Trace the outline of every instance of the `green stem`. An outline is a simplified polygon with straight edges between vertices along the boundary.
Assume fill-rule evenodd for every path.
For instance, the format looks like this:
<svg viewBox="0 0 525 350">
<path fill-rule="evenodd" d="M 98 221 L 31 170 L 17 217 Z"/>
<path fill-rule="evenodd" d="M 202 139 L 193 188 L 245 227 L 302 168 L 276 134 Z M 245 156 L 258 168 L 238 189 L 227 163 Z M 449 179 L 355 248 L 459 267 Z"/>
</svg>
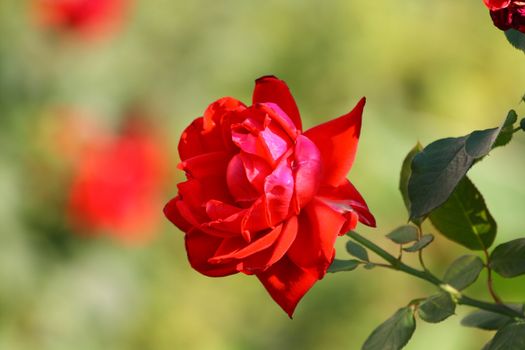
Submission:
<svg viewBox="0 0 525 350">
<path fill-rule="evenodd" d="M 390 263 L 390 267 L 396 270 L 401 271 L 430 283 L 443 290 L 450 292 L 451 287 L 427 270 L 423 271 L 415 269 L 405 264 L 383 249 L 354 231 L 350 231 L 348 235 L 357 242 L 364 246 L 375 253 L 386 261 Z M 513 318 L 525 319 L 524 315 L 502 304 L 494 304 L 471 298 L 458 292 L 452 295 L 456 299 L 458 304 L 470 306 L 500 314 Z"/>
</svg>

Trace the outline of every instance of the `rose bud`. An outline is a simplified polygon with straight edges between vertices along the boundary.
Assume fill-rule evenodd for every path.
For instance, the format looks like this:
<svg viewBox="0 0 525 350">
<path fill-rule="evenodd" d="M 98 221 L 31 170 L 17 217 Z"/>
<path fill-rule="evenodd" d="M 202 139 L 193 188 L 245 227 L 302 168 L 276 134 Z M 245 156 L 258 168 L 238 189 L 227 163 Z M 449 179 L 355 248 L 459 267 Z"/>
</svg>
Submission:
<svg viewBox="0 0 525 350">
<path fill-rule="evenodd" d="M 121 134 L 110 138 L 105 137 L 100 140 L 93 140 L 81 155 L 72 172 L 72 183 L 69 191 L 68 212 L 69 219 L 77 232 L 87 236 L 109 235 L 127 243 L 142 243 L 152 238 L 159 222 L 157 213 L 162 206 L 160 196 L 165 184 L 166 176 L 166 157 L 164 144 L 159 141 L 159 135 L 141 120 L 132 119 L 127 121 Z"/>
<path fill-rule="evenodd" d="M 365 98 L 361 99 L 353 110 L 347 114 L 303 132 L 301 118 L 295 102 L 285 82 L 270 75 L 257 79 L 251 107 L 227 96 L 211 104 L 200 118 L 195 119 L 183 132 L 178 147 L 181 162 L 179 167 L 186 172 L 187 181 L 178 184 L 178 195 L 165 206 L 164 213 L 185 235 L 186 250 L 191 266 L 204 275 L 216 277 L 240 273 L 257 276 L 272 297 L 291 317 L 298 302 L 313 285 L 324 276 L 335 255 L 334 245 L 337 237 L 354 228 L 358 221 L 370 226 L 375 226 L 375 221 L 362 197 L 346 177 L 352 166 L 356 153 Z"/>
<path fill-rule="evenodd" d="M 521 32 L 525 32 L 525 2 L 520 0 L 484 0 L 485 5 L 489 8 L 491 17 L 495 26 L 504 31 L 511 29 L 515 29 Z"/>
</svg>

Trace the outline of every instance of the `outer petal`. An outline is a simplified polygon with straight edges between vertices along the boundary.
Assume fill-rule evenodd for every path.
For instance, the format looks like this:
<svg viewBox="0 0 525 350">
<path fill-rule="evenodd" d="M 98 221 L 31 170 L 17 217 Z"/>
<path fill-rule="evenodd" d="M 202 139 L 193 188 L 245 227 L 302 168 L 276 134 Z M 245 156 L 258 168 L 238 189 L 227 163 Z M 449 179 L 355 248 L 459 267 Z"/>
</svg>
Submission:
<svg viewBox="0 0 525 350">
<path fill-rule="evenodd" d="M 299 234 L 290 248 L 287 254 L 290 259 L 298 266 L 311 269 L 317 272 L 317 278 L 322 278 L 333 259 L 335 251 L 334 245 L 340 231 L 346 221 L 345 217 L 315 197 L 303 210 L 299 218 Z"/>
<path fill-rule="evenodd" d="M 225 264 L 210 264 L 208 261 L 215 253 L 223 241 L 223 239 L 208 235 L 198 230 L 191 230 L 185 237 L 185 244 L 189 262 L 194 269 L 205 275 L 212 277 L 218 277 L 225 276 L 237 273 L 236 267 L 235 263 Z"/>
<path fill-rule="evenodd" d="M 272 297 L 291 318 L 295 309 L 297 304 L 306 293 L 318 280 L 317 273 L 314 271 L 300 267 L 295 264 L 285 255 L 281 260 L 265 271 L 257 274 L 257 276 Z"/>
<path fill-rule="evenodd" d="M 343 182 L 354 161 L 361 127 L 362 113 L 366 101 L 363 97 L 351 112 L 338 118 L 317 126 L 306 131 L 304 135 L 314 142 L 320 150 L 323 164 L 323 174 L 321 184 L 336 186 Z"/>
<path fill-rule="evenodd" d="M 351 211 L 357 213 L 359 221 L 368 226 L 375 227 L 376 223 L 374 216 L 371 213 L 364 199 L 350 181 L 346 180 L 338 187 L 321 187 L 318 194 L 318 198 L 322 200 L 336 210 L 342 213 Z"/>
<path fill-rule="evenodd" d="M 302 125 L 298 108 L 292 95 L 291 94 L 289 89 L 285 82 L 273 76 L 265 76 L 256 80 L 256 85 L 253 94 L 253 104 L 269 102 L 277 104 L 288 116 L 294 123 L 298 130 L 302 130 Z"/>
</svg>

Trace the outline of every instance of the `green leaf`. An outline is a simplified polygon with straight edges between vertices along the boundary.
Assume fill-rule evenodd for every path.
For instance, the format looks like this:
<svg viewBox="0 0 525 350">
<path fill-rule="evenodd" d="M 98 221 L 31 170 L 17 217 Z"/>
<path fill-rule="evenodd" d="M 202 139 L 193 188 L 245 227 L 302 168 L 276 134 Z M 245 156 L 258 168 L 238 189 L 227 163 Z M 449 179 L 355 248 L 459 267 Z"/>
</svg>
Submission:
<svg viewBox="0 0 525 350">
<path fill-rule="evenodd" d="M 510 44 L 516 48 L 517 49 L 523 51 L 525 51 L 525 35 L 519 31 L 514 29 L 510 29 L 505 31 L 505 35 Z"/>
<path fill-rule="evenodd" d="M 497 230 L 497 225 L 489 211 L 481 194 L 468 177 L 464 177 L 458 185 L 450 197 L 445 203 L 430 214 L 430 219 L 437 230 L 443 235 L 454 242 L 458 243 L 471 250 L 481 250 L 486 249 L 491 246 L 495 238 Z"/>
<path fill-rule="evenodd" d="M 349 254 L 363 261 L 369 261 L 368 253 L 365 248 L 360 245 L 360 244 L 356 243 L 353 241 L 348 241 L 346 245 L 346 248 Z"/>
<path fill-rule="evenodd" d="M 497 138 L 495 144 L 494 142 L 493 148 L 506 145 L 511 141 L 514 133 L 514 125 L 517 121 L 518 117 L 517 113 L 513 110 L 510 110 L 504 123 L 500 133 Z"/>
<path fill-rule="evenodd" d="M 431 243 L 433 242 L 434 238 L 435 237 L 431 234 L 426 234 L 421 237 L 421 239 L 409 247 L 403 248 L 404 251 L 409 252 L 416 252 L 423 249 Z"/>
<path fill-rule="evenodd" d="M 445 273 L 443 281 L 452 286 L 459 291 L 464 289 L 476 281 L 480 273 L 484 267 L 483 261 L 477 256 L 471 255 L 464 255 L 454 261 L 449 267 Z"/>
<path fill-rule="evenodd" d="M 411 174 L 411 164 L 414 157 L 417 153 L 421 152 L 423 148 L 421 144 L 418 141 L 415 146 L 412 148 L 403 161 L 400 175 L 399 188 L 405 204 L 406 208 L 410 211 L 410 200 L 408 194 L 408 185 Z"/>
<path fill-rule="evenodd" d="M 357 260 L 351 259 L 353 260 L 346 260 L 334 259 L 334 260 L 330 266 L 327 271 L 332 273 L 346 271 L 351 271 L 355 269 L 359 266 L 360 262 Z"/>
<path fill-rule="evenodd" d="M 521 119 L 520 123 L 520 127 L 524 132 L 525 130 L 525 118 L 523 118 L 524 119 Z"/>
<path fill-rule="evenodd" d="M 498 245 L 491 254 L 491 268 L 501 276 L 509 278 L 525 274 L 525 238 L 522 238 L 514 240 Z"/>
<path fill-rule="evenodd" d="M 377 266 L 376 264 L 372 263 L 368 262 L 370 263 L 365 264 L 363 267 L 368 270 L 371 270 Z"/>
<path fill-rule="evenodd" d="M 525 349 L 525 323 L 521 322 L 515 322 L 507 325 L 500 329 L 492 340 L 488 349 L 489 350 L 521 350 Z"/>
<path fill-rule="evenodd" d="M 473 164 L 475 160 L 484 157 L 492 148 L 504 124 L 499 127 L 480 131 L 475 131 L 468 135 L 461 137 L 440 139 L 430 144 L 419 153 L 414 156 L 411 169 L 412 171 L 408 186 L 408 190 L 410 205 L 410 218 L 418 218 L 423 217 L 445 202 Z"/>
<path fill-rule="evenodd" d="M 441 293 L 431 296 L 419 304 L 418 313 L 421 319 L 427 322 L 432 323 L 437 323 L 442 321 L 454 314 L 456 305 L 452 299 L 449 293 L 441 292 Z"/>
<path fill-rule="evenodd" d="M 364 343 L 362 350 L 398 350 L 403 348 L 408 342 L 412 336 L 415 330 L 414 310 L 410 307 L 406 307 L 400 309 L 391 317 L 374 330 Z"/>
<path fill-rule="evenodd" d="M 397 228 L 385 236 L 394 242 L 398 244 L 405 244 L 413 241 L 417 241 L 418 237 L 418 229 L 411 225 L 404 225 Z"/>
<path fill-rule="evenodd" d="M 507 316 L 492 312 L 483 310 L 478 310 L 469 314 L 462 319 L 461 323 L 463 326 L 470 327 L 479 328 L 485 330 L 497 330 L 501 328 L 513 320 L 512 318 Z M 523 305 L 506 305 L 519 312 L 523 312 Z"/>
</svg>

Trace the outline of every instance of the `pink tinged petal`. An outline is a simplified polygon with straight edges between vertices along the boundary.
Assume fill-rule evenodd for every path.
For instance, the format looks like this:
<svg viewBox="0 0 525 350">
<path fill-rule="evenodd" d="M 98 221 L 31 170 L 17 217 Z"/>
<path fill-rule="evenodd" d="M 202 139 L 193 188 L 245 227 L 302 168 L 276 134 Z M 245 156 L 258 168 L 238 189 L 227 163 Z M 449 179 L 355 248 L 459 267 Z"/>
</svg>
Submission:
<svg viewBox="0 0 525 350">
<path fill-rule="evenodd" d="M 327 185 L 337 186 L 345 180 L 347 174 L 351 168 L 355 158 L 361 126 L 362 114 L 366 99 L 362 98 L 351 112 L 338 118 L 317 126 L 306 131 L 304 135 L 314 142 L 320 150 L 323 167 L 323 173 L 321 183 Z"/>
<path fill-rule="evenodd" d="M 279 261 L 289 249 L 296 237 L 298 232 L 298 221 L 297 217 L 293 216 L 282 225 L 283 227 L 275 241 L 270 247 L 256 254 L 247 257 L 243 260 L 241 272 L 248 274 L 252 274 L 266 269 Z"/>
<path fill-rule="evenodd" d="M 191 230 L 185 237 L 185 244 L 189 262 L 194 269 L 205 275 L 212 277 L 218 277 L 225 276 L 237 273 L 236 264 L 234 263 L 220 264 L 210 264 L 208 261 L 215 253 L 223 241 L 222 238 L 215 237 L 198 230 Z"/>
<path fill-rule="evenodd" d="M 179 164 L 179 168 L 183 170 L 192 178 L 203 179 L 207 177 L 220 175 L 225 173 L 229 158 L 228 154 L 224 152 L 213 152 L 202 154 L 189 158 Z"/>
<path fill-rule="evenodd" d="M 292 95 L 291 94 L 289 89 L 285 82 L 273 76 L 265 76 L 256 80 L 256 84 L 253 95 L 253 104 L 271 102 L 279 106 L 294 123 L 297 129 L 302 130 L 301 120 L 298 108 Z"/>
<path fill-rule="evenodd" d="M 295 198 L 297 206 L 297 212 L 307 204 L 317 192 L 319 188 L 321 177 L 321 158 L 320 151 L 314 143 L 306 137 L 302 135 L 298 136 L 295 148 L 294 157 L 295 157 L 293 166 L 295 178 Z"/>
<path fill-rule="evenodd" d="M 264 190 L 267 207 L 270 217 L 270 223 L 275 224 L 285 219 L 288 215 L 290 211 L 290 205 L 294 190 L 294 180 L 292 171 L 287 159 L 283 159 L 271 174 L 265 179 Z"/>
<path fill-rule="evenodd" d="M 235 155 L 230 161 L 227 168 L 226 174 L 226 180 L 228 189 L 233 197 L 237 202 L 252 202 L 257 199 L 260 195 L 254 187 L 247 177 L 245 169 L 244 164 L 240 155 Z"/>
<path fill-rule="evenodd" d="M 281 130 L 272 126 L 272 124 L 259 133 L 259 136 L 266 147 L 268 151 L 273 162 L 277 161 L 292 145 L 291 141 L 285 133 Z"/>
<path fill-rule="evenodd" d="M 302 298 L 318 280 L 317 272 L 300 267 L 293 262 L 285 255 L 284 257 L 265 271 L 257 274 L 257 276 L 276 303 L 292 318 L 295 309 L 298 303 Z"/>
<path fill-rule="evenodd" d="M 265 179 L 272 171 L 272 169 L 268 163 L 263 159 L 257 156 L 242 152 L 238 154 L 242 161 L 244 168 L 245 173 L 248 180 L 256 190 L 261 194 L 264 190 L 264 183 Z"/>
<path fill-rule="evenodd" d="M 355 212 L 358 216 L 358 220 L 362 223 L 368 226 L 375 227 L 376 223 L 374 216 L 371 213 L 364 199 L 350 181 L 346 180 L 340 186 L 334 187 L 322 187 L 319 191 L 318 198 L 322 200 L 336 210 L 342 213 Z"/>
<path fill-rule="evenodd" d="M 274 123 L 276 125 L 281 129 L 293 140 L 298 136 L 300 132 L 292 120 L 283 110 L 280 106 L 274 103 L 262 103 L 254 106 L 253 108 L 258 110 L 262 110 Z"/>
<path fill-rule="evenodd" d="M 316 269 L 319 279 L 323 277 L 327 269 L 331 263 L 335 252 L 334 247 L 335 242 L 338 235 L 346 221 L 345 217 L 315 197 L 303 210 L 299 218 L 299 234 L 287 254 L 292 261 L 298 266 Z"/>
</svg>

